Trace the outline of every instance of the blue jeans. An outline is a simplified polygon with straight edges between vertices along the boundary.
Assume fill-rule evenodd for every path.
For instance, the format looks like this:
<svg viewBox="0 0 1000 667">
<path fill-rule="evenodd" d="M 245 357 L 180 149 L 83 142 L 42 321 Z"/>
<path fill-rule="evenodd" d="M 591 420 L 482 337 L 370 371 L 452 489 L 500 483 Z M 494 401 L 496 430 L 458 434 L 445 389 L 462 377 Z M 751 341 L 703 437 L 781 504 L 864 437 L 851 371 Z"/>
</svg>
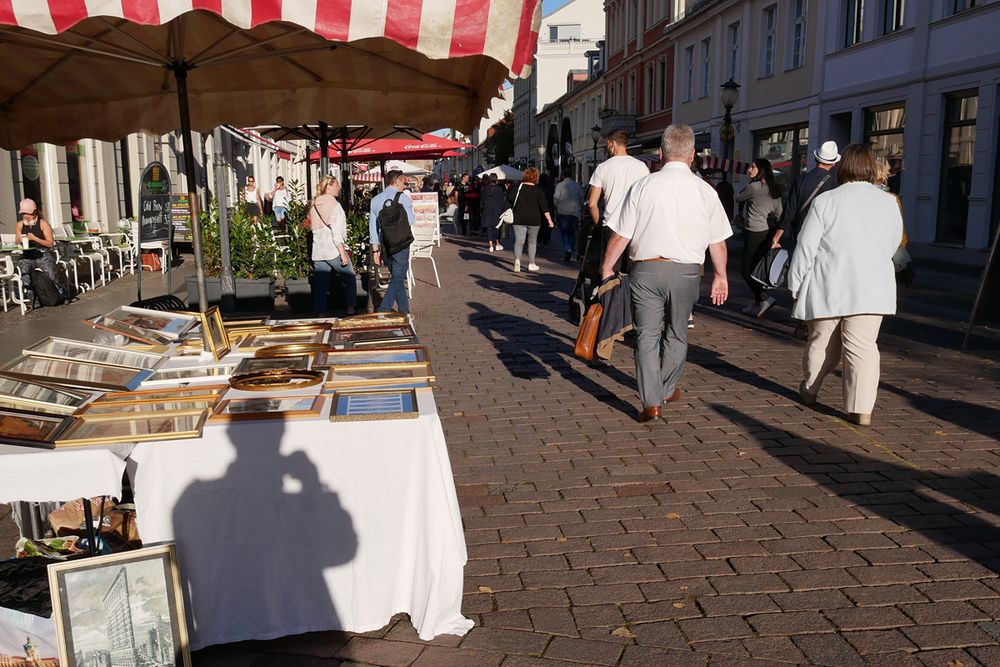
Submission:
<svg viewBox="0 0 1000 667">
<path fill-rule="evenodd" d="M 283 222 L 286 216 L 287 211 L 287 207 L 274 207 L 273 209 L 274 215 L 276 219 L 279 223 Z"/>
<path fill-rule="evenodd" d="M 557 222 L 559 226 L 562 238 L 562 243 L 564 252 L 567 257 L 571 256 L 574 251 L 578 224 L 580 219 L 576 216 L 557 214 Z"/>
<path fill-rule="evenodd" d="M 378 310 L 383 313 L 392 310 L 394 302 L 398 307 L 395 309 L 402 313 L 409 313 L 409 307 L 407 289 L 407 279 L 409 252 L 409 248 L 405 248 L 390 256 L 382 258 L 387 262 L 390 272 L 390 281 Z"/>
<path fill-rule="evenodd" d="M 313 292 L 313 311 L 317 314 L 324 314 L 327 308 L 328 294 L 332 273 L 336 273 L 341 281 L 345 292 L 345 299 L 347 307 L 352 309 L 356 306 L 357 296 L 356 281 L 352 262 L 348 261 L 347 265 L 343 266 L 339 258 L 328 260 L 320 260 L 314 261 Z"/>
</svg>

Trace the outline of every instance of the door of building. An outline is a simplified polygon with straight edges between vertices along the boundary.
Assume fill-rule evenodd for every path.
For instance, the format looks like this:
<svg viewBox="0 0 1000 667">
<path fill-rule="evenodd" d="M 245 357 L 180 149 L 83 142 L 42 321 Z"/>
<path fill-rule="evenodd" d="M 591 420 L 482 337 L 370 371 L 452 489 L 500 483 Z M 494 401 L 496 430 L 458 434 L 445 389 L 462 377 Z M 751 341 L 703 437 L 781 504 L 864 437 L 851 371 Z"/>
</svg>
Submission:
<svg viewBox="0 0 1000 667">
<path fill-rule="evenodd" d="M 936 241 L 944 243 L 964 245 L 966 237 L 975 145 L 976 120 L 978 108 L 978 95 L 975 90 L 948 95 L 945 100 L 945 120 L 941 164 L 941 176 Z"/>
</svg>

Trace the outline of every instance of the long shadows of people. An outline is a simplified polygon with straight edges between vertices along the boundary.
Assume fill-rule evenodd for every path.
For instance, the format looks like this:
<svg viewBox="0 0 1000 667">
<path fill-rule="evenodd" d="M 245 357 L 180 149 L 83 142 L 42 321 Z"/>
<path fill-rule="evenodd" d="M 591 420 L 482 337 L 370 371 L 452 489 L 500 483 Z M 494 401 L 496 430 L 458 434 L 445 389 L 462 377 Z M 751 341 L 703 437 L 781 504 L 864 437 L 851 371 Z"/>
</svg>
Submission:
<svg viewBox="0 0 1000 667">
<path fill-rule="evenodd" d="M 248 629 L 263 638 L 283 634 L 282 629 L 318 630 L 343 627 L 324 579 L 324 570 L 351 562 L 358 549 L 357 537 L 351 517 L 343 508 L 336 493 L 325 487 L 315 465 L 304 451 L 282 452 L 282 440 L 290 446 L 283 421 L 231 422 L 225 434 L 205 434 L 195 466 L 204 471 L 214 471 L 227 456 L 236 456 L 220 476 L 209 472 L 183 490 L 173 509 L 173 532 L 182 560 L 183 588 L 196 635 L 199 627 L 208 628 L 215 638 L 238 635 Z M 200 554 L 184 560 L 184 554 Z M 308 535 L 308 547 L 301 539 Z"/>
<path fill-rule="evenodd" d="M 897 462 L 869 456 L 860 449 L 849 449 L 807 437 L 808 433 L 785 429 L 786 437 L 774 437 L 780 426 L 761 421 L 731 406 L 709 404 L 717 413 L 733 423 L 746 429 L 748 438 L 757 443 L 762 450 L 789 468 L 810 479 L 829 494 L 861 509 L 863 514 L 879 516 L 903 528 L 920 534 L 928 541 L 948 548 L 996 573 L 1000 573 L 1000 519 L 996 514 L 1000 508 L 1000 476 L 978 470 L 966 475 L 945 475 L 922 470 L 901 459 Z"/>
<path fill-rule="evenodd" d="M 1000 438 L 1000 410 L 996 405 L 992 406 L 981 405 L 961 400 L 914 393 L 899 387 L 882 382 L 880 388 L 906 399 L 914 409 L 925 413 L 939 420 L 945 421 L 965 430 L 992 438 Z M 996 402 L 996 394 L 988 393 L 982 398 Z"/>
<path fill-rule="evenodd" d="M 501 293 L 516 297 L 532 306 L 545 310 L 562 319 L 568 319 L 569 311 L 568 296 L 563 289 L 569 285 L 567 279 L 562 276 L 546 274 L 531 273 L 516 282 L 512 281 L 492 279 L 479 274 L 469 274 L 479 287 L 492 292 Z"/>
<path fill-rule="evenodd" d="M 621 398 L 619 394 L 602 386 L 576 369 L 566 357 L 572 354 L 573 339 L 557 332 L 545 325 L 516 315 L 498 312 L 479 302 L 468 302 L 473 311 L 469 317 L 470 325 L 476 328 L 496 349 L 497 357 L 513 377 L 524 379 L 546 379 L 556 373 L 599 401 L 629 416 L 636 416 L 637 409 Z M 635 384 L 631 377 L 615 368 L 604 364 L 595 364 L 593 367 L 633 392 Z"/>
</svg>

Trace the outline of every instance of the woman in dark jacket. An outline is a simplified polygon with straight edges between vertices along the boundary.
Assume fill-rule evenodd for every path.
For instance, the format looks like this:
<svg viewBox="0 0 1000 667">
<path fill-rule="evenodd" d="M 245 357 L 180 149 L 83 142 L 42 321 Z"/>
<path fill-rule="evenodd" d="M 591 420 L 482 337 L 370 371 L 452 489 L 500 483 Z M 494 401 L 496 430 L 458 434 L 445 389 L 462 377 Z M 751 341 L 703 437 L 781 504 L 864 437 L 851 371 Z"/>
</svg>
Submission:
<svg viewBox="0 0 1000 667">
<path fill-rule="evenodd" d="M 513 269 L 516 273 L 521 271 L 521 257 L 526 240 L 528 245 L 528 271 L 536 271 L 540 268 L 534 263 L 539 229 L 545 224 L 550 230 L 554 225 L 544 193 L 538 185 L 539 175 L 538 168 L 530 167 L 524 171 L 522 184 L 512 189 L 506 197 L 513 207 L 514 219 L 513 227 L 515 236 L 514 249 L 515 260 Z"/>
<path fill-rule="evenodd" d="M 783 209 L 781 189 L 774 177 L 772 165 L 767 159 L 757 158 L 750 166 L 747 173 L 752 180 L 736 197 L 736 202 L 744 205 L 744 213 L 745 225 L 743 231 L 744 244 L 741 262 L 741 275 L 754 294 L 754 300 L 743 309 L 743 313 L 761 319 L 775 303 L 776 299 L 768 295 L 763 285 L 752 278 L 753 270 L 770 248 L 776 222 L 781 219 Z"/>
<path fill-rule="evenodd" d="M 504 190 L 498 183 L 498 177 L 492 173 L 487 180 L 484 178 L 485 183 L 481 190 L 481 199 L 482 221 L 486 228 L 490 253 L 500 249 L 497 226 L 502 213 L 508 206 Z"/>
</svg>

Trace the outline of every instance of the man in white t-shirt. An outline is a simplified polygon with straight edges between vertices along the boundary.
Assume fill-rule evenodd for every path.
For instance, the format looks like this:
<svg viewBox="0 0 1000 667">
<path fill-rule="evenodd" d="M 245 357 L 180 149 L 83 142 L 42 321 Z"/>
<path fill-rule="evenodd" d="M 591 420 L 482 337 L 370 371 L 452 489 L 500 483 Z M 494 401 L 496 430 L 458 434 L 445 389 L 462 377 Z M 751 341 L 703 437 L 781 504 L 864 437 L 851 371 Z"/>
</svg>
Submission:
<svg viewBox="0 0 1000 667">
<path fill-rule="evenodd" d="M 687 125 L 671 125 L 663 133 L 660 150 L 664 165 L 661 170 L 640 180 L 632 186 L 614 221 L 607 223 L 612 234 L 602 266 L 602 278 L 610 277 L 621 254 L 628 247 L 632 264 L 629 273 L 637 343 L 635 358 L 637 382 L 643 409 L 639 417 L 640 423 L 661 418 L 663 405 L 678 400 L 682 393 L 677 387 L 687 352 L 687 321 L 699 294 L 700 281 L 699 268 L 707 249 L 710 253 L 714 271 L 711 295 L 713 304 L 722 305 L 728 296 L 726 239 L 732 235 L 730 222 L 714 189 L 690 170 L 695 155 L 693 130 Z"/>
<path fill-rule="evenodd" d="M 649 174 L 649 170 L 643 162 L 627 154 L 628 135 L 623 130 L 614 130 L 605 137 L 609 159 L 597 166 L 589 182 L 591 188 L 588 200 L 588 207 L 595 225 L 601 225 L 601 216 L 599 207 L 600 197 L 604 196 L 604 221 L 607 226 L 613 224 L 628 191 L 635 182 Z"/>
</svg>

